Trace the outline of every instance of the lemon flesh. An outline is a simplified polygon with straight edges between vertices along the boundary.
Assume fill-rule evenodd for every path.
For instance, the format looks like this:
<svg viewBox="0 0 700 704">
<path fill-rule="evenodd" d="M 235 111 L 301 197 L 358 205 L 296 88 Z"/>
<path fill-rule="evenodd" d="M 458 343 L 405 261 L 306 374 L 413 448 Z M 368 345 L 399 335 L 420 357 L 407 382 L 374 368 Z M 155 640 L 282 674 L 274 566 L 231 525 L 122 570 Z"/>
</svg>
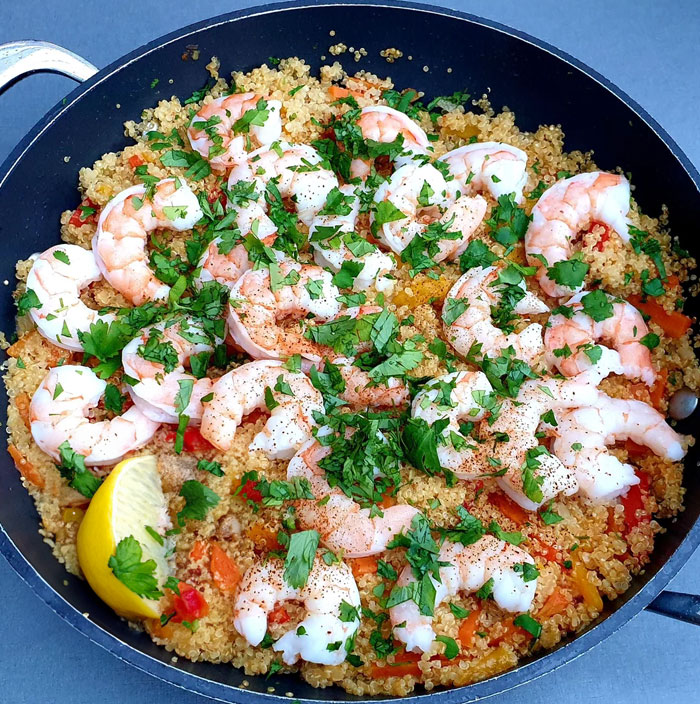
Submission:
<svg viewBox="0 0 700 704">
<path fill-rule="evenodd" d="M 154 575 L 161 589 L 170 572 L 166 556 L 168 545 L 164 539 L 162 546 L 148 531 L 147 526 L 162 535 L 168 525 L 167 505 L 163 494 L 155 456 L 132 457 L 119 463 L 112 471 L 93 496 L 79 529 L 77 539 L 77 549 L 79 564 L 88 582 L 97 595 L 120 615 L 130 619 L 157 618 L 161 612 L 158 601 L 139 596 L 117 578 L 108 564 L 119 542 L 132 535 L 140 544 L 143 552 L 142 561 L 154 560 L 156 567 Z"/>
</svg>

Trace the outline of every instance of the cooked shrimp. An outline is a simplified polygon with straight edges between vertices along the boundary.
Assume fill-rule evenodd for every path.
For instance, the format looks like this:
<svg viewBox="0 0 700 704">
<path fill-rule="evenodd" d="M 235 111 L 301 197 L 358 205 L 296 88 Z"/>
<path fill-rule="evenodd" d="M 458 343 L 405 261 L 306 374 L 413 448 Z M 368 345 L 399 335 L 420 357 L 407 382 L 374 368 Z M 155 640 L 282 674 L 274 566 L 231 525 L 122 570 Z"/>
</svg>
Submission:
<svg viewBox="0 0 700 704">
<path fill-rule="evenodd" d="M 526 551 L 488 534 L 472 545 L 444 541 L 437 560 L 448 564 L 439 568 L 440 581 L 430 577 L 435 589 L 435 607 L 461 592 L 472 593 L 478 590 L 489 580 L 493 580 L 492 594 L 495 601 L 501 608 L 514 613 L 528 611 L 531 605 L 537 588 L 537 578 L 524 581 L 523 563 L 534 565 L 534 560 Z M 408 652 L 430 652 L 436 636 L 433 626 L 433 616 L 422 614 L 415 602 L 409 600 L 390 608 L 390 616 L 394 636 L 404 643 Z M 406 586 L 416 581 L 411 568 L 408 564 L 401 573 L 396 586 Z M 521 569 L 515 571 L 517 564 Z"/>
<path fill-rule="evenodd" d="M 41 449 L 55 459 L 60 461 L 60 446 L 67 441 L 73 451 L 85 456 L 85 465 L 92 466 L 115 464 L 126 454 L 143 446 L 152 438 L 160 424 L 147 417 L 134 405 L 121 415 L 109 420 L 91 423 L 88 415 L 98 404 L 104 393 L 107 385 L 90 368 L 77 365 L 63 365 L 50 370 L 33 396 L 30 405 L 31 432 L 34 440 Z"/>
<path fill-rule="evenodd" d="M 663 415 L 647 404 L 640 401 L 612 398 L 601 392 L 595 403 L 571 410 L 557 417 L 557 426 L 550 431 L 554 436 L 552 451 L 561 461 L 575 473 L 581 492 L 594 501 L 606 502 L 626 492 L 629 487 L 639 483 L 633 466 L 622 462 L 607 451 L 606 446 L 629 439 L 652 450 L 658 457 L 679 462 L 686 454 L 686 439 L 673 430 L 666 422 Z"/>
<path fill-rule="evenodd" d="M 320 346 L 305 337 L 300 323 L 291 328 L 280 326 L 285 319 L 299 321 L 310 314 L 319 322 L 331 320 L 339 314 L 341 306 L 338 300 L 339 291 L 332 281 L 332 274 L 317 266 L 300 264 L 288 259 L 279 263 L 279 276 L 281 283 L 276 285 L 274 291 L 269 269 L 250 270 L 244 273 L 232 288 L 231 293 L 228 318 L 230 334 L 236 344 L 256 359 L 285 359 L 297 353 L 314 362 L 319 362 L 323 355 Z"/>
<path fill-rule="evenodd" d="M 449 423 L 443 431 L 444 443 L 438 445 L 437 451 L 441 466 L 450 469 L 462 477 L 471 475 L 474 470 L 474 459 L 475 443 L 461 435 L 459 422 L 477 422 L 484 417 L 485 398 L 494 390 L 483 372 L 459 371 L 434 378 L 415 396 L 412 406 L 412 417 L 424 419 L 431 427 L 436 421 L 447 419 Z M 478 461 L 477 476 L 489 471 L 481 466 Z M 455 434 L 461 441 L 456 443 L 451 439 Z"/>
<path fill-rule="evenodd" d="M 215 172 L 224 172 L 247 158 L 247 152 L 262 146 L 268 146 L 279 139 L 282 131 L 281 114 L 281 102 L 277 100 L 266 100 L 260 95 L 249 92 L 223 96 L 205 104 L 193 118 L 187 131 L 191 147 L 207 160 Z M 256 119 L 248 124 L 243 125 L 239 122 L 248 111 L 256 111 Z"/>
<path fill-rule="evenodd" d="M 220 450 L 229 450 L 232 446 L 236 431 L 243 417 L 257 410 L 269 410 L 265 398 L 267 388 L 277 406 L 273 408 L 263 430 L 257 434 L 249 447 L 250 450 L 262 450 L 270 459 L 290 459 L 304 442 L 311 438 L 312 428 L 316 426 L 313 416 L 314 412 L 324 413 L 323 397 L 304 374 L 288 371 L 280 361 L 261 360 L 244 364 L 219 378 L 212 387 L 213 399 L 205 404 L 200 433 Z"/>
<path fill-rule="evenodd" d="M 35 259 L 27 278 L 27 291 L 34 291 L 41 304 L 39 308 L 30 308 L 30 314 L 40 333 L 55 344 L 65 349 L 77 351 L 83 350 L 78 333 L 87 332 L 92 324 L 100 320 L 110 323 L 115 317 L 110 314 L 101 314 L 96 310 L 88 308 L 80 299 L 81 290 L 102 278 L 98 267 L 92 252 L 76 245 L 62 244 L 48 249 Z"/>
<path fill-rule="evenodd" d="M 309 228 L 310 243 L 314 250 L 314 260 L 321 266 L 328 267 L 337 273 L 346 261 L 361 263 L 362 267 L 352 285 L 355 291 L 364 291 L 372 285 L 379 291 L 390 293 L 393 289 L 394 280 L 385 276 L 395 268 L 396 264 L 392 256 L 380 251 L 377 246 L 355 234 L 355 226 L 360 206 L 360 199 L 355 193 L 355 186 L 345 185 L 339 189 L 349 201 L 349 212 L 344 214 L 316 215 Z"/>
<path fill-rule="evenodd" d="M 403 139 L 403 152 L 395 158 L 394 162 L 397 167 L 410 163 L 413 158 L 425 154 L 430 143 L 426 134 L 420 126 L 404 113 L 387 106 L 374 105 L 363 108 L 357 122 L 364 139 L 382 143 L 392 143 L 400 137 Z M 361 159 L 354 159 L 351 164 L 351 177 L 365 179 L 369 173 L 369 163 Z"/>
<path fill-rule="evenodd" d="M 156 278 L 149 266 L 146 248 L 149 233 L 160 228 L 181 231 L 192 229 L 203 215 L 196 196 L 187 184 L 178 179 L 170 178 L 157 182 L 152 199 L 147 198 L 145 186 L 139 185 L 127 188 L 112 199 L 102 211 L 92 243 L 95 259 L 105 279 L 135 306 L 150 300 L 167 298 L 170 287 Z"/>
<path fill-rule="evenodd" d="M 406 164 L 395 171 L 388 180 L 382 183 L 376 191 L 374 198 L 375 203 L 388 202 L 402 213 L 402 217 L 382 224 L 377 233 L 378 239 L 397 254 L 401 253 L 417 235 L 424 234 L 429 227 L 429 223 L 436 221 L 451 233 L 458 233 L 455 239 L 443 238 L 437 241 L 439 252 L 432 258 L 437 262 L 456 257 L 464 251 L 471 236 L 483 219 L 486 209 L 486 201 L 480 196 L 471 197 L 463 196 L 452 203 L 449 198 L 449 188 L 441 172 L 432 165 Z M 372 213 L 373 223 L 377 218 L 376 211 Z"/>
<path fill-rule="evenodd" d="M 496 200 L 502 195 L 514 193 L 515 203 L 522 202 L 524 188 L 527 182 L 527 154 L 516 147 L 500 142 L 486 142 L 465 145 L 449 152 L 440 157 L 439 161 L 445 162 L 463 194 L 469 195 L 487 192 Z"/>
<path fill-rule="evenodd" d="M 142 330 L 140 335 L 127 344 L 122 351 L 122 363 L 125 373 L 137 382 L 129 385 L 129 392 L 136 406 L 148 417 L 156 421 L 168 423 L 178 423 L 180 414 L 187 415 L 190 423 L 195 424 L 201 420 L 203 410 L 201 398 L 211 392 L 213 380 L 206 378 L 197 378 L 192 374 L 185 371 L 185 365 L 189 365 L 191 356 L 205 352 L 213 353 L 214 347 L 198 324 L 190 320 L 183 320 L 174 324 L 159 323 Z M 190 397 L 186 407 L 178 410 L 177 405 L 178 394 L 182 396 L 191 385 Z M 160 353 L 156 357 L 162 360 L 164 355 L 171 370 L 167 371 L 165 365 L 149 354 L 149 340 L 151 346 L 156 347 Z"/>
<path fill-rule="evenodd" d="M 337 366 L 345 384 L 345 389 L 338 395 L 355 410 L 371 408 L 396 408 L 404 406 L 409 399 L 409 390 L 402 379 L 393 377 L 381 382 L 374 381 L 367 372 L 354 365 L 350 358 L 338 357 L 332 360 Z"/>
<path fill-rule="evenodd" d="M 560 493 L 571 495 L 577 491 L 578 484 L 572 471 L 555 456 L 538 447 L 537 430 L 543 415 L 550 411 L 582 406 L 595 402 L 598 392 L 594 385 L 581 378 L 565 380 L 547 378 L 527 381 L 523 383 L 515 399 L 506 399 L 502 402 L 498 416 L 488 429 L 496 440 L 480 446 L 481 452 L 499 469 L 507 469 L 506 474 L 497 479 L 498 484 L 514 501 L 527 510 L 533 510 Z M 526 494 L 523 482 L 523 471 L 528 465 L 543 497 L 537 500 Z M 474 469 L 466 478 L 473 478 L 476 474 Z"/>
<path fill-rule="evenodd" d="M 300 660 L 326 665 L 340 665 L 348 654 L 344 644 L 353 637 L 359 626 L 359 618 L 344 616 L 345 620 L 341 620 L 341 606 L 345 603 L 351 608 L 360 610 L 360 596 L 351 570 L 346 563 L 338 562 L 328 565 L 317 556 L 304 587 L 294 588 L 286 582 L 284 563 L 276 557 L 256 563 L 247 570 L 241 581 L 234 601 L 234 627 L 253 646 L 259 645 L 267 632 L 269 614 L 277 604 L 293 600 L 302 602 L 306 609 L 307 615 L 296 627 L 288 631 L 272 645 L 273 650 L 281 652 L 284 663 L 291 665 Z"/>
<path fill-rule="evenodd" d="M 495 355 L 505 348 L 513 346 L 518 357 L 530 362 L 543 351 L 542 326 L 538 323 L 531 323 L 520 332 L 507 334 L 493 324 L 492 311 L 497 308 L 501 300 L 501 293 L 498 286 L 499 268 L 494 267 L 471 269 L 461 276 L 446 296 L 443 310 L 447 311 L 454 305 L 466 305 L 464 312 L 449 325 L 443 321 L 443 326 L 447 339 L 461 356 L 466 356 L 475 343 L 481 344 L 481 354 Z M 519 315 L 545 313 L 550 309 L 531 292 L 527 290 L 524 280 L 519 285 L 523 292 L 523 296 L 515 305 L 513 312 Z"/>
<path fill-rule="evenodd" d="M 589 371 L 601 378 L 610 373 L 620 373 L 632 379 L 640 378 L 648 385 L 652 385 L 657 375 L 652 364 L 650 350 L 640 342 L 649 331 L 642 315 L 633 305 L 606 294 L 607 300 L 612 306 L 612 316 L 597 322 L 583 311 L 582 300 L 589 292 L 581 291 L 566 302 L 565 306 L 574 310 L 573 316 L 569 318 L 562 314 L 551 316 L 544 338 L 548 364 L 557 368 L 562 374 L 570 377 Z M 608 350 L 605 357 L 594 364 L 589 357 L 594 344 L 603 341 L 615 350 Z M 602 362 L 601 369 L 596 368 Z"/>
<path fill-rule="evenodd" d="M 537 278 L 543 290 L 550 296 L 559 298 L 569 296 L 581 288 L 574 289 L 556 283 L 550 279 L 541 257 L 545 260 L 549 268 L 558 262 L 570 259 L 574 241 L 578 233 L 593 222 L 601 222 L 614 229 L 622 240 L 627 242 L 629 238 L 627 214 L 629 210 L 630 192 L 629 182 L 621 175 L 602 172 L 591 172 L 560 180 L 545 191 L 533 208 L 532 219 L 525 236 L 525 247 L 529 263 L 538 267 Z"/>
<path fill-rule="evenodd" d="M 381 514 L 373 516 L 369 508 L 363 508 L 339 488 L 332 488 L 326 479 L 325 472 L 319 465 L 320 461 L 331 453 L 331 448 L 322 446 L 317 440 L 311 440 L 302 446 L 289 463 L 287 470 L 287 478 L 301 477 L 309 481 L 314 499 L 295 501 L 296 513 L 300 526 L 306 529 L 314 529 L 320 534 L 322 543 L 334 552 L 343 551 L 344 557 L 359 557 L 376 554 L 387 549 L 388 542 L 400 532 L 408 529 L 418 510 L 409 505 L 399 504 L 383 509 Z"/>
<path fill-rule="evenodd" d="M 292 202 L 302 223 L 309 226 L 318 212 L 324 207 L 328 195 L 333 188 L 338 186 L 338 180 L 334 173 L 322 166 L 322 156 L 312 147 L 305 144 L 294 144 L 279 142 L 272 148 L 264 147 L 248 154 L 248 159 L 234 167 L 229 175 L 228 184 L 230 189 L 242 181 L 255 183 L 258 199 L 249 206 L 251 213 L 248 217 L 258 217 L 265 212 L 265 196 L 267 185 L 274 181 L 282 198 Z"/>
</svg>

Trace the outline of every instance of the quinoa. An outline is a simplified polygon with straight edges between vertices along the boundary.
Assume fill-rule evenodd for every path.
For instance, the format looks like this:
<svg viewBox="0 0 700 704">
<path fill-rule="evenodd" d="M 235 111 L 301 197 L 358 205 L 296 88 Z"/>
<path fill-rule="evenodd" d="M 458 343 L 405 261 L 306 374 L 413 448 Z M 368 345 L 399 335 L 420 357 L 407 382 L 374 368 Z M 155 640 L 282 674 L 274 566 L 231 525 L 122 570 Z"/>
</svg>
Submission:
<svg viewBox="0 0 700 704">
<path fill-rule="evenodd" d="M 626 531 L 623 504 L 594 505 L 579 496 L 559 497 L 550 506 L 563 520 L 546 526 L 535 512 L 522 522 L 518 513 L 490 499 L 501 492 L 493 478 L 447 486 L 442 476 L 430 477 L 405 465 L 397 501 L 414 505 L 439 526 L 455 525 L 455 508 L 465 506 L 485 524 L 496 520 L 505 531 L 520 531 L 541 572 L 531 614 L 541 622 L 542 633 L 537 643 L 492 601 L 461 595 L 454 603 L 479 617 L 473 635 L 468 638 L 460 630 L 462 623 L 445 602 L 435 609 L 434 631 L 460 642 L 461 652 L 453 661 L 429 653 L 418 657 L 400 651 L 379 661 L 369 640 L 376 629 L 388 637 L 389 627 L 363 617 L 353 648 L 362 665 L 323 666 L 305 662 L 290 668 L 315 687 L 340 686 L 355 696 L 408 695 L 417 687 L 462 686 L 508 670 L 533 649 L 552 648 L 566 635 L 583 629 L 601 614 L 602 597 L 612 600 L 623 594 L 649 561 L 656 535 L 663 529 L 653 516 L 669 520 L 683 510 L 682 465 L 647 454 L 632 456 L 636 449 L 626 444 L 612 450 L 622 461 L 630 461 L 650 479 L 650 491 L 644 495 L 644 512 L 651 518 Z M 198 588 L 210 607 L 195 633 L 180 624 L 140 623 L 156 642 L 183 658 L 229 664 L 251 675 L 265 674 L 278 657 L 274 650 L 250 646 L 233 626 L 233 598 L 216 587 L 206 554 L 193 558 L 196 545 L 210 540 L 220 544 L 242 572 L 274 547 L 282 516 L 280 508 L 252 507 L 236 490 L 246 472 L 256 471 L 269 480 L 286 478 L 286 464 L 247 450 L 253 436 L 263 428 L 264 418 L 242 424 L 229 451 L 206 450 L 206 458 L 219 462 L 225 474 L 220 478 L 197 470 L 194 456 L 174 453 L 169 426 L 162 426 L 146 446 L 134 454 L 155 454 L 171 515 L 183 506 L 179 491 L 183 481 L 195 478 L 216 492 L 222 501 L 200 521 L 189 521 L 176 537 L 174 568 L 177 578 Z M 213 84 L 202 100 L 186 106 L 176 96 L 144 111 L 138 120 L 125 123 L 125 135 L 134 142 L 119 152 L 107 153 L 79 174 L 80 197 L 101 208 L 123 189 L 141 183 L 132 164 L 145 164 L 153 177 L 183 176 L 183 169 L 163 167 L 145 135 L 154 129 L 166 134 L 175 129 L 184 142 L 191 109 L 196 110 L 233 86 L 239 91 L 252 91 L 281 101 L 285 140 L 308 143 L 318 138 L 336 111 L 328 89 L 339 84 L 354 95 L 360 107 L 384 102 L 383 93 L 394 88 L 392 81 L 361 71 L 350 77 L 337 62 L 322 67 L 317 77 L 303 60 L 290 57 L 274 67 L 264 65 L 247 73 L 233 72 L 231 83 L 220 77 L 218 61 L 208 64 Z M 38 334 L 26 317 L 18 321 L 17 340 L 10 348 L 5 381 L 10 399 L 7 431 L 23 484 L 34 498 L 40 519 L 40 533 L 69 572 L 80 575 L 75 543 L 79 521 L 87 505 L 85 497 L 67 485 L 52 460 L 35 445 L 29 429 L 29 401 L 49 369 L 59 364 L 80 362 L 79 354 L 57 348 Z M 422 112 L 422 127 L 436 137 L 431 143 L 436 157 L 471 141 L 501 141 L 520 148 L 528 154 L 528 182 L 524 193 L 553 184 L 562 172 L 576 174 L 597 169 L 592 152 L 565 152 L 562 127 L 547 124 L 532 132 L 522 132 L 507 107 L 496 113 L 484 97 L 440 116 L 434 123 Z M 403 322 L 401 340 L 422 336 L 423 362 L 411 373 L 416 377 L 446 374 L 445 361 L 429 349 L 429 343 L 443 335 L 438 306 L 461 273 L 456 263 L 444 263 L 437 279 L 424 273 L 412 278 L 404 265 L 396 270 L 397 286 L 388 306 Z M 626 298 L 640 293 L 640 273 L 654 268 L 647 254 L 635 251 L 615 236 L 599 248 L 602 233 L 594 228 L 582 237 L 582 255 L 590 267 L 588 281 L 596 280 L 612 294 Z M 664 413 L 671 392 L 684 386 L 700 390 L 700 370 L 689 334 L 672 339 L 652 321 L 649 328 L 661 338 L 652 360 L 669 378 L 657 406 Z M 683 284 L 696 262 L 674 255 L 664 212 L 657 217 L 646 216 L 633 199 L 630 222 L 659 241 L 666 271 Z M 93 220 L 77 225 L 69 210 L 61 215 L 61 239 L 88 249 L 97 226 Z M 600 387 L 613 397 L 653 401 L 649 387 L 611 376 Z M 92 307 L 127 306 L 127 301 L 103 280 L 86 289 L 82 299 Z M 363 607 L 377 613 L 384 611 L 375 590 L 386 581 L 376 573 L 362 574 L 356 573 Z M 683 294 L 678 288 L 655 299 L 666 311 L 672 311 Z M 406 563 L 403 551 L 395 548 L 381 557 L 399 572 Z M 17 262 L 17 297 L 23 293 L 31 260 Z M 184 253 L 184 236 L 172 233 L 169 244 L 175 253 Z M 217 176 L 209 175 L 198 186 L 212 193 L 217 189 Z M 521 242 L 507 255 L 514 261 L 526 261 Z M 482 223 L 474 237 L 488 240 L 487 227 Z M 388 62 L 401 57 L 401 51 L 386 49 Z M 528 197 L 523 204 L 528 214 L 537 200 Z M 329 53 L 340 54 L 348 48 L 338 43 Z M 467 362 L 455 360 L 456 369 L 472 369 Z M 298 617 L 291 606 L 291 623 Z"/>
</svg>

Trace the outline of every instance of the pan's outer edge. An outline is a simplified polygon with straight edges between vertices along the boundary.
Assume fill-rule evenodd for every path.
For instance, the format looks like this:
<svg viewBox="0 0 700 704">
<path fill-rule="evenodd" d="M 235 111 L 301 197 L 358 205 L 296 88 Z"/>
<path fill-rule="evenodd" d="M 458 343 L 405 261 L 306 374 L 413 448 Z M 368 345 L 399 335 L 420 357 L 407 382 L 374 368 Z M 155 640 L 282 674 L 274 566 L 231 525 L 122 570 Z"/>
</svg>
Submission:
<svg viewBox="0 0 700 704">
<path fill-rule="evenodd" d="M 700 192 L 700 174 L 670 135 L 636 101 L 599 73 L 565 52 L 528 34 L 499 23 L 460 11 L 398 0 L 392 2 L 312 0 L 305 2 L 292 1 L 242 9 L 189 25 L 146 44 L 112 63 L 72 92 L 40 120 L 7 158 L 0 169 L 0 189 L 28 149 L 57 119 L 89 92 L 95 90 L 122 69 L 164 46 L 191 36 L 203 29 L 268 14 L 325 6 L 367 6 L 406 10 L 431 15 L 438 15 L 472 23 L 512 36 L 554 56 L 587 76 L 620 100 L 642 120 L 668 148 Z M 693 526 L 680 545 L 661 568 L 638 593 L 593 628 L 565 645 L 531 662 L 484 681 L 464 687 L 403 697 L 405 701 L 417 702 L 429 696 L 440 699 L 443 704 L 464 704 L 499 694 L 538 678 L 577 658 L 608 637 L 640 612 L 661 592 L 700 544 L 700 520 Z M 0 525 L 0 551 L 20 577 L 48 606 L 72 626 L 119 659 L 154 677 L 185 690 L 201 694 L 218 701 L 230 702 L 289 701 L 285 696 L 245 690 L 196 676 L 153 658 L 125 643 L 103 629 L 79 612 L 53 589 L 23 556 L 4 529 Z M 327 699 L 296 699 L 301 702 L 324 704 L 341 700 L 337 695 Z M 368 701 L 347 694 L 344 699 L 350 701 Z M 369 701 L 395 702 L 395 698 L 377 698 Z"/>
</svg>

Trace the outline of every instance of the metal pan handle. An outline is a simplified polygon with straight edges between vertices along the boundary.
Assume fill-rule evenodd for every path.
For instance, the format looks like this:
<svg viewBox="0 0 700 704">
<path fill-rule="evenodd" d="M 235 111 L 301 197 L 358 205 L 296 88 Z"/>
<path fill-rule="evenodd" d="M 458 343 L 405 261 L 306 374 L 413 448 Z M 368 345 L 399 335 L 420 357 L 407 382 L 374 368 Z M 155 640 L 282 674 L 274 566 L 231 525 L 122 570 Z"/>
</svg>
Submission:
<svg viewBox="0 0 700 704">
<path fill-rule="evenodd" d="M 28 40 L 0 44 L 0 93 L 12 83 L 26 75 L 37 72 L 54 72 L 82 82 L 92 77 L 99 70 L 94 65 L 76 54 L 57 45 L 48 42 Z M 700 625 L 700 596 L 673 592 L 662 592 L 646 609 L 650 611 L 698 625 Z"/>
<path fill-rule="evenodd" d="M 29 40 L 12 42 L 0 45 L 0 92 L 17 80 L 28 74 L 38 72 L 54 72 L 81 82 L 85 81 L 97 73 L 98 69 L 91 63 L 72 52 L 49 42 Z"/>
<path fill-rule="evenodd" d="M 664 591 L 650 604 L 646 607 L 648 611 L 680 620 L 700 626 L 700 595 L 695 595 L 668 591 Z"/>
</svg>

